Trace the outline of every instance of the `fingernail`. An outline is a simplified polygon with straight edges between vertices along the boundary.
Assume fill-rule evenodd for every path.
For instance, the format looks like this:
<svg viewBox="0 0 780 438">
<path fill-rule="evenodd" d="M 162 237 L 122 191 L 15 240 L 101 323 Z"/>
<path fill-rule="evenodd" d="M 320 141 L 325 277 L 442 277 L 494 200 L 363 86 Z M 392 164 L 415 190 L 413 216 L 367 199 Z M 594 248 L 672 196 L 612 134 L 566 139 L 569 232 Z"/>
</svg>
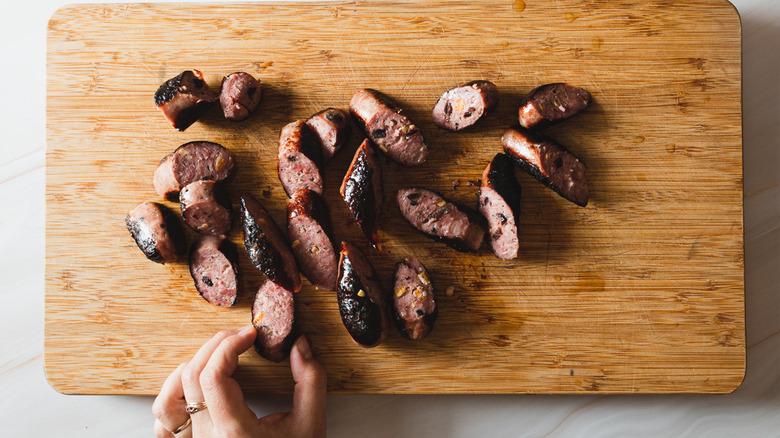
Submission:
<svg viewBox="0 0 780 438">
<path fill-rule="evenodd" d="M 241 328 L 238 332 L 238 334 L 243 335 L 244 335 L 255 329 L 255 327 L 251 324 Z"/>
<path fill-rule="evenodd" d="M 307 360 L 312 359 L 312 355 L 309 344 L 305 335 L 301 335 L 295 345 L 302 357 Z"/>
</svg>

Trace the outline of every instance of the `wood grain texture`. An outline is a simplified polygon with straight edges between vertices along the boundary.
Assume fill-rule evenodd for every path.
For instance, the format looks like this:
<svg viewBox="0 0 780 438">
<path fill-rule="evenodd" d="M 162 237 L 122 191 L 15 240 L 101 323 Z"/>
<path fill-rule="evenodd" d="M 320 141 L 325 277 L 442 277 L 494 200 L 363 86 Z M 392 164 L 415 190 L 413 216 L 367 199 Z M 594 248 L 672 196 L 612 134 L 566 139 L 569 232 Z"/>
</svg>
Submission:
<svg viewBox="0 0 780 438">
<path fill-rule="evenodd" d="M 159 265 L 146 261 L 124 228 L 124 214 L 144 200 L 158 200 L 150 181 L 158 160 L 179 145 L 192 140 L 217 141 L 232 150 L 240 166 L 229 190 L 256 194 L 280 225 L 284 223 L 285 196 L 276 176 L 276 149 L 280 127 L 329 106 L 347 108 L 350 96 L 361 87 L 379 88 L 400 102 L 423 131 L 430 146 L 429 160 L 420 168 L 406 168 L 384 161 L 386 202 L 380 230 L 383 252 L 370 251 L 337 192 L 359 136 L 327 165 L 325 199 L 330 205 L 336 240 L 351 239 L 363 247 L 388 286 L 396 260 L 415 255 L 427 265 L 439 294 L 440 317 L 432 334 L 423 342 L 411 344 L 394 331 L 378 348 L 364 349 L 353 343 L 340 322 L 334 293 L 317 291 L 306 282 L 297 297 L 296 318 L 328 373 L 332 393 L 585 393 L 730 392 L 741 383 L 745 367 L 742 192 L 740 21 L 732 5 L 722 1 L 610 1 L 504 2 L 250 4 L 230 5 L 78 5 L 60 9 L 49 22 L 47 71 L 46 292 L 45 368 L 50 384 L 63 393 L 155 394 L 167 374 L 217 331 L 249 324 L 252 297 L 262 278 L 242 254 L 242 291 L 236 308 L 217 308 L 199 298 L 185 264 Z M 484 245 L 479 254 L 460 254 L 417 233 L 399 215 L 391 194 L 404 185 L 426 185 L 457 201 L 474 206 L 477 188 L 466 182 L 477 180 L 489 159 L 501 149 L 500 133 L 515 121 L 520 98 L 538 84 L 564 80 L 591 90 L 596 104 L 586 112 L 546 131 L 588 163 L 592 202 L 584 209 L 570 204 L 525 175 L 518 175 L 523 186 L 520 257 L 513 261 L 498 261 Z M 197 67 L 213 86 L 234 70 L 259 76 L 267 93 L 257 115 L 242 123 L 224 121 L 215 109 L 183 133 L 175 132 L 153 106 L 152 96 L 158 85 L 183 70 Z M 434 128 L 429 110 L 446 88 L 480 77 L 494 81 L 502 92 L 497 111 L 472 130 L 454 134 Z M 245 389 L 252 392 L 289 392 L 293 386 L 287 363 L 271 364 L 250 351 L 241 356 L 238 377 Z M 240 245 L 240 232 L 236 226 L 229 236 Z M 456 287 L 453 297 L 443 294 L 448 285 Z"/>
</svg>

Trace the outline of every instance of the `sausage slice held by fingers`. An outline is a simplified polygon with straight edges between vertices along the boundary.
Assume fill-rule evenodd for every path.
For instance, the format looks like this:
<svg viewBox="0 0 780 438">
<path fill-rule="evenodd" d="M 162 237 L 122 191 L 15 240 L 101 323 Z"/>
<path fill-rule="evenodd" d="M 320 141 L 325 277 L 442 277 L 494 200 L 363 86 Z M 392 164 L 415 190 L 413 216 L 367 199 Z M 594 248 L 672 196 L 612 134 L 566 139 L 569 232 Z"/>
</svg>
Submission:
<svg viewBox="0 0 780 438">
<path fill-rule="evenodd" d="M 518 229 L 517 222 L 520 212 L 521 188 L 514 175 L 514 167 L 512 159 L 504 154 L 497 154 L 483 172 L 478 200 L 478 207 L 481 214 L 487 219 L 489 230 L 489 241 L 494 254 L 500 259 L 511 259 L 516 257 L 519 249 Z"/>
<path fill-rule="evenodd" d="M 425 188 L 414 187 L 402 189 L 397 192 L 396 200 L 403 217 L 414 227 L 427 236 L 437 241 L 441 241 L 454 249 L 464 252 L 474 252 L 478 250 L 484 238 L 485 232 L 484 218 L 470 208 L 457 204 L 446 199 L 437 192 Z"/>
<path fill-rule="evenodd" d="M 154 183 L 155 189 L 160 196 L 170 201 L 177 201 L 180 190 L 185 186 L 195 181 L 204 180 L 222 181 L 227 179 L 231 176 L 234 165 L 234 161 L 230 152 L 222 146 L 216 143 L 203 141 L 194 141 L 179 146 L 174 152 L 163 158 L 154 173 Z"/>
<path fill-rule="evenodd" d="M 248 256 L 253 265 L 270 280 L 282 287 L 293 292 L 299 291 L 301 287 L 300 275 L 293 255 L 287 242 L 271 217 L 251 194 L 243 194 L 240 200 L 242 225 L 244 236 L 244 246 Z"/>
<path fill-rule="evenodd" d="M 323 190 L 323 182 L 320 167 L 323 161 L 322 156 L 322 147 L 316 133 L 302 121 L 298 120 L 290 123 L 283 127 L 280 135 L 278 153 L 278 176 L 287 195 L 291 196 L 297 189 L 309 189 L 321 195 Z"/>
<path fill-rule="evenodd" d="M 212 304 L 219 306 L 232 306 L 236 303 L 238 292 L 238 260 L 237 251 L 233 243 L 222 236 L 203 236 L 193 246 L 190 253 L 189 269 L 197 290 L 204 299 Z"/>
<path fill-rule="evenodd" d="M 127 228 L 137 245 L 148 259 L 158 263 L 174 262 L 186 253 L 186 243 L 183 231 L 175 214 L 162 205 L 151 202 L 144 202 L 129 212 L 125 218 Z"/>
<path fill-rule="evenodd" d="M 260 286 L 256 294 L 252 309 L 252 323 L 257 330 L 257 336 L 255 342 L 255 350 L 263 357 L 274 362 L 280 362 L 289 356 L 290 350 L 296 337 L 296 331 L 294 325 L 294 295 L 292 291 L 268 279 Z"/>
<path fill-rule="evenodd" d="M 342 242 L 342 248 L 340 254 L 337 289 L 337 296 L 341 318 L 344 325 L 351 337 L 359 344 L 364 347 L 372 347 L 378 345 L 384 339 L 389 323 L 386 306 L 387 298 L 383 292 L 374 269 L 359 249 L 349 242 Z"/>
<path fill-rule="evenodd" d="M 365 131 L 368 138 L 384 153 L 393 160 L 401 164 L 409 166 L 419 165 L 426 161 L 427 153 L 427 145 L 418 127 L 406 116 L 402 110 L 385 95 L 373 89 L 362 89 L 353 96 L 350 102 L 350 111 Z"/>
<path fill-rule="evenodd" d="M 587 168 L 583 162 L 561 145 L 545 135 L 519 127 L 506 129 L 502 137 L 505 153 L 515 160 L 519 167 L 564 198 L 580 206 L 587 206 L 589 195 L 587 177 Z"/>
<path fill-rule="evenodd" d="M 592 100 L 591 94 L 586 90 L 564 83 L 551 83 L 536 88 L 532 90 L 521 105 L 519 111 L 519 124 L 526 129 L 536 129 L 543 128 L 572 117 L 588 107 Z"/>
<path fill-rule="evenodd" d="M 306 189 L 302 189 L 295 192 L 288 202 L 288 233 L 293 251 L 301 269 L 312 284 L 321 289 L 328 290 L 335 290 L 338 264 L 337 256 L 330 237 L 330 221 L 327 208 L 323 199 L 313 191 Z"/>
<path fill-rule="evenodd" d="M 433 286 L 422 263 L 417 258 L 407 258 L 397 264 L 394 276 L 393 311 L 393 318 L 397 327 L 403 336 L 411 340 L 421 340 L 429 334 L 438 316 L 438 308 L 435 301 Z"/>
<path fill-rule="evenodd" d="M 223 111 L 224 117 L 229 120 L 240 121 L 246 119 L 258 106 L 262 98 L 262 89 L 259 82 L 250 74 L 243 72 L 237 72 L 224 77 L 220 87 L 219 101 Z"/>
<path fill-rule="evenodd" d="M 226 191 L 218 182 L 202 180 L 191 183 L 183 188 L 180 193 L 180 208 L 183 220 L 191 228 L 200 234 L 217 236 L 225 234 L 229 231 L 231 224 L 232 205 Z"/>
<path fill-rule="evenodd" d="M 318 134 L 322 148 L 323 163 L 327 162 L 336 153 L 349 141 L 351 130 L 351 124 L 349 114 L 346 110 L 332 108 L 328 108 L 313 115 L 305 123 Z"/>
<path fill-rule="evenodd" d="M 200 71 L 196 70 L 186 70 L 162 84 L 155 93 L 154 98 L 155 104 L 169 122 L 179 131 L 183 131 L 196 121 L 207 107 L 217 100 L 217 94 L 206 84 Z"/>
<path fill-rule="evenodd" d="M 498 102 L 499 95 L 497 87 L 490 81 L 479 80 L 470 82 L 451 89 L 442 94 L 433 109 L 433 121 L 438 127 L 452 131 L 458 131 L 473 125 L 484 116 L 488 114 L 494 109 Z"/>
<path fill-rule="evenodd" d="M 384 202 L 382 184 L 382 172 L 379 162 L 369 141 L 365 139 L 356 152 L 340 188 L 340 192 L 363 233 L 374 248 L 380 249 L 377 232 L 377 222 Z"/>
</svg>

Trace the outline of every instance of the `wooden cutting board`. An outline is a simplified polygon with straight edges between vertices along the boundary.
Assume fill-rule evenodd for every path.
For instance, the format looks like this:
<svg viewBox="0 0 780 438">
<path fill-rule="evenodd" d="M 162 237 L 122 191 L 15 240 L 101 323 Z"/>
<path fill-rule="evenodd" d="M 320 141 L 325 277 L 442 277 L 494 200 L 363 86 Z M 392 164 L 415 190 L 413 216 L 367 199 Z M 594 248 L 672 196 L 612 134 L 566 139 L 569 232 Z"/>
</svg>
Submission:
<svg viewBox="0 0 780 438">
<path fill-rule="evenodd" d="M 236 308 L 216 308 L 198 297 L 184 262 L 160 266 L 145 259 L 124 227 L 124 214 L 143 201 L 158 201 L 151 178 L 160 158 L 188 140 L 221 142 L 235 154 L 240 169 L 230 187 L 234 197 L 247 190 L 259 198 L 280 225 L 285 223 L 285 197 L 276 175 L 276 147 L 281 126 L 329 106 L 346 108 L 352 94 L 361 87 L 378 88 L 399 101 L 421 128 L 431 148 L 427 163 L 412 169 L 384 161 L 386 202 L 379 228 L 384 251 L 369 250 L 338 194 L 338 187 L 360 138 L 356 134 L 349 146 L 327 165 L 325 195 L 335 227 L 335 241 L 351 239 L 364 248 L 389 290 L 394 264 L 405 256 L 418 256 L 430 269 L 441 313 L 433 333 L 422 342 L 407 342 L 394 329 L 382 345 L 366 350 L 352 342 L 340 321 L 334 292 L 317 291 L 306 282 L 296 297 L 296 319 L 328 373 L 331 393 L 588 393 L 732 392 L 741 382 L 745 367 L 740 22 L 736 10 L 725 1 L 519 1 L 375 2 L 179 5 L 74 5 L 58 10 L 49 22 L 47 87 L 46 274 L 45 369 L 51 386 L 64 393 L 155 394 L 168 373 L 217 331 L 249 324 L 252 298 L 262 279 L 241 253 L 242 291 Z M 519 258 L 500 262 L 486 246 L 477 254 L 462 254 L 417 234 L 400 216 L 392 196 L 402 185 L 426 185 L 457 201 L 475 206 L 478 180 L 487 161 L 501 149 L 500 133 L 514 122 L 521 97 L 538 84 L 567 81 L 592 91 L 596 104 L 581 115 L 546 131 L 588 163 L 592 198 L 586 209 L 574 206 L 524 174 L 517 173 L 523 189 Z M 225 74 L 242 70 L 261 78 L 267 92 L 258 114 L 241 124 L 223 120 L 216 109 L 184 132 L 176 132 L 153 106 L 153 93 L 163 81 L 193 67 L 202 71 L 210 85 L 217 87 Z M 443 90 L 473 79 L 490 79 L 502 90 L 497 111 L 473 129 L 460 133 L 443 132 L 433 126 L 429 111 Z M 290 392 L 289 363 L 271 364 L 252 351 L 242 354 L 237 377 L 249 392 Z M 240 245 L 241 232 L 234 226 L 230 238 Z"/>
</svg>

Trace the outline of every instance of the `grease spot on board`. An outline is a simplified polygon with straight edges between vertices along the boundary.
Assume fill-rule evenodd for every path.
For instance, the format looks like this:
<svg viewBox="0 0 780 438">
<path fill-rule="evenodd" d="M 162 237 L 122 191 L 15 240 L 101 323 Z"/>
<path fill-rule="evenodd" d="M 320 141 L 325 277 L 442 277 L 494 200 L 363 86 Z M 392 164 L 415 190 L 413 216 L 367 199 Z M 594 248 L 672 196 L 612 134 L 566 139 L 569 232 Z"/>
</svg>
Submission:
<svg viewBox="0 0 780 438">
<path fill-rule="evenodd" d="M 593 272 L 583 272 L 579 273 L 575 289 L 575 294 L 583 291 L 596 292 L 601 292 L 605 290 L 606 281 L 603 277 Z"/>
<path fill-rule="evenodd" d="M 676 145 L 672 143 L 673 144 L 670 144 L 666 145 L 666 149 L 668 153 L 674 153 L 676 149 Z"/>
<path fill-rule="evenodd" d="M 592 40 L 592 46 L 594 50 L 600 50 L 604 41 L 601 37 L 594 37 Z"/>
<path fill-rule="evenodd" d="M 524 0 L 514 0 L 513 7 L 513 9 L 517 12 L 522 12 L 526 9 L 526 4 Z"/>
</svg>

